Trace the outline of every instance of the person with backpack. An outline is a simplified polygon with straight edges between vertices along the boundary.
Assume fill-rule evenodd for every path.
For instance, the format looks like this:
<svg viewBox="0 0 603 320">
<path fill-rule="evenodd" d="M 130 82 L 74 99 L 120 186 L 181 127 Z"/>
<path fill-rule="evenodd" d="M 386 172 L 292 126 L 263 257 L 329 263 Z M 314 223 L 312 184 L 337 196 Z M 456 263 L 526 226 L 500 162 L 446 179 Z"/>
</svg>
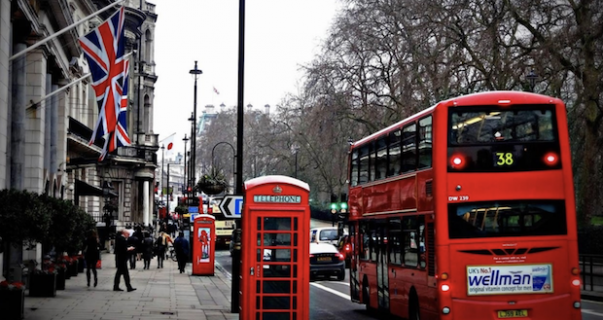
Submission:
<svg viewBox="0 0 603 320">
<path fill-rule="evenodd" d="M 156 241 L 158 264 L 157 268 L 163 268 L 163 262 L 165 258 L 166 254 L 166 251 L 168 244 L 173 242 L 170 236 L 165 232 L 161 232 L 157 238 Z"/>
</svg>

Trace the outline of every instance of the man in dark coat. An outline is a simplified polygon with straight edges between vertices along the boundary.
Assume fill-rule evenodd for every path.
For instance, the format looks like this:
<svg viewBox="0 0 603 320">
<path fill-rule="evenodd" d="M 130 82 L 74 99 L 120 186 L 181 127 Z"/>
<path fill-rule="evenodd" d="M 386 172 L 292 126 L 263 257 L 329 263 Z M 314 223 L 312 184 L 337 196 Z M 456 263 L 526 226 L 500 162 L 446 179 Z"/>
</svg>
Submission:
<svg viewBox="0 0 603 320">
<path fill-rule="evenodd" d="M 124 290 L 119 288 L 120 280 L 121 275 L 123 275 L 127 289 L 128 293 L 137 289 L 131 286 L 128 268 L 128 264 L 129 252 L 133 252 L 135 249 L 135 247 L 127 245 L 127 239 L 129 236 L 129 232 L 124 229 L 116 234 L 115 247 L 115 261 L 117 270 L 114 281 L 114 286 L 113 291 L 122 291 Z"/>
<path fill-rule="evenodd" d="M 183 231 L 180 231 L 178 236 L 175 240 L 173 245 L 175 250 L 179 269 L 180 273 L 184 273 L 186 264 L 188 260 L 189 252 L 190 252 L 188 240 L 184 236 Z"/>
<path fill-rule="evenodd" d="M 132 235 L 127 238 L 127 247 L 134 247 L 135 249 L 128 252 L 128 257 L 130 268 L 131 269 L 135 269 L 136 267 L 137 253 L 140 246 L 141 248 L 140 241 L 135 231 Z"/>
</svg>

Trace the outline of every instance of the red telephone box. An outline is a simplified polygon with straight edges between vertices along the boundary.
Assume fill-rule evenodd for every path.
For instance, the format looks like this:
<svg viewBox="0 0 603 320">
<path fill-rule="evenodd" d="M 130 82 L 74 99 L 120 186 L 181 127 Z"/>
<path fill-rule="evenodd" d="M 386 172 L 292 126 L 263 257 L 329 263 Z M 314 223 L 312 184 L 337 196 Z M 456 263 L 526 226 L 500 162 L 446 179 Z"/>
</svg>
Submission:
<svg viewBox="0 0 603 320">
<path fill-rule="evenodd" d="M 287 176 L 264 176 L 245 182 L 244 207 L 242 215 L 244 230 L 243 229 L 240 310 L 241 319 L 309 319 L 309 244 L 310 222 L 309 187 L 307 183 Z"/>
<path fill-rule="evenodd" d="M 215 243 L 215 217 L 208 214 L 199 214 L 194 217 L 193 225 L 194 225 L 193 231 L 192 260 L 192 275 L 214 275 Z"/>
</svg>

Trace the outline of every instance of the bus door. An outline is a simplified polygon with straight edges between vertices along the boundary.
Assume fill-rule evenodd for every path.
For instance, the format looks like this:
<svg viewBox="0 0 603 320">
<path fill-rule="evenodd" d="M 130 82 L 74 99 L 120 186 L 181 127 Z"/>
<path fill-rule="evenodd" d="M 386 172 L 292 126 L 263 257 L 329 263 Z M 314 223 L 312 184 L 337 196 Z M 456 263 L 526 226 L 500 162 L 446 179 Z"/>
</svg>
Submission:
<svg viewBox="0 0 603 320">
<path fill-rule="evenodd" d="M 389 278 L 388 270 L 387 231 L 387 224 L 381 223 L 376 226 L 376 230 L 375 237 L 376 235 L 377 261 L 377 278 L 378 300 L 378 310 L 389 311 L 389 283 L 388 276 Z"/>
<path fill-rule="evenodd" d="M 358 279 L 358 258 L 359 250 L 361 247 L 358 242 L 358 232 L 357 223 L 353 222 L 348 225 L 349 227 L 350 242 L 352 246 L 352 250 L 349 275 L 350 273 L 350 289 L 351 301 L 356 302 L 360 302 L 360 283 Z"/>
</svg>

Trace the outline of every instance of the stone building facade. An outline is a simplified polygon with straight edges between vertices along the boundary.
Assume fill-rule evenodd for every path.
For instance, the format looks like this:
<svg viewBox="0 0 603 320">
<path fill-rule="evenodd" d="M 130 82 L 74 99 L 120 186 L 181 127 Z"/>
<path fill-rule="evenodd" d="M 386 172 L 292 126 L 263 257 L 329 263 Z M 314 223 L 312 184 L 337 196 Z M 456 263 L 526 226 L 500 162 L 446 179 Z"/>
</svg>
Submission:
<svg viewBox="0 0 603 320">
<path fill-rule="evenodd" d="M 158 135 L 153 133 L 154 86 L 157 80 L 154 61 L 155 5 L 143 0 L 126 0 L 116 6 L 112 0 L 0 0 L 0 189 L 14 188 L 27 190 L 73 201 L 95 218 L 100 232 L 108 231 L 107 222 L 116 228 L 132 223 L 151 224 L 154 207 L 153 188 L 157 163 Z M 133 145 L 117 149 L 102 162 L 98 160 L 104 141 L 97 140 L 92 146 L 88 143 L 98 117 L 98 110 L 93 91 L 87 63 L 77 40 L 111 16 L 122 4 L 126 9 L 126 52 L 130 54 L 130 80 L 128 120 L 128 132 Z M 108 200 L 117 207 L 110 222 L 103 218 L 105 204 Z M 22 259 L 42 259 L 39 245 L 37 250 L 24 250 Z M 86 21 L 56 37 L 58 32 L 85 19 Z M 14 262 L 2 261 L 0 265 L 3 275 L 8 265 Z M 112 7 L 88 20 L 89 16 L 108 6 Z"/>
</svg>

